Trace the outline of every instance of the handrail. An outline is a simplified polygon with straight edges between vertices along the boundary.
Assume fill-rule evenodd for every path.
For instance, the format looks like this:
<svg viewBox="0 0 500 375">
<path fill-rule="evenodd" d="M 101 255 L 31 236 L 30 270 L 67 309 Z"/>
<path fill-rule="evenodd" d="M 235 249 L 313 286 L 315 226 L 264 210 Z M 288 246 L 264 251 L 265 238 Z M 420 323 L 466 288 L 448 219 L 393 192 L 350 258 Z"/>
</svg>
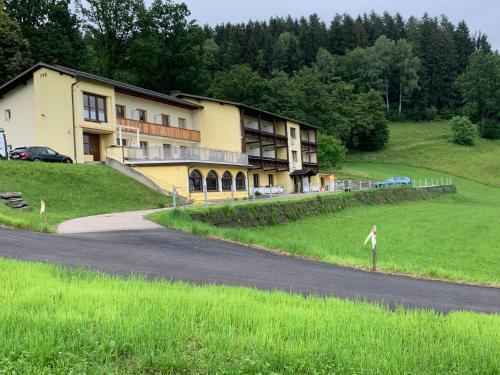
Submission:
<svg viewBox="0 0 500 375">
<path fill-rule="evenodd" d="M 140 163 L 155 162 L 159 163 L 164 162 L 208 162 L 224 164 L 248 165 L 248 155 L 243 153 L 198 147 L 175 146 L 167 147 L 156 146 L 156 147 L 139 148 L 129 147 L 124 147 L 124 160 L 135 163 Z"/>
</svg>

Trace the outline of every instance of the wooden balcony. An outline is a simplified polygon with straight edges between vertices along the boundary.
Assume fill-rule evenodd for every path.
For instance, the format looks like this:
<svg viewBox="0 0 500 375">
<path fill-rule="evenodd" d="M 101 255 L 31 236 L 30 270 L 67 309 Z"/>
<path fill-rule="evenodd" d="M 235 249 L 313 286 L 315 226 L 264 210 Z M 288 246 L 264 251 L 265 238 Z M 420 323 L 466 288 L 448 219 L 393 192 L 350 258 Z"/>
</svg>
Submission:
<svg viewBox="0 0 500 375">
<path fill-rule="evenodd" d="M 139 129 L 140 133 L 155 136 L 166 137 L 191 141 L 200 142 L 200 132 L 195 130 L 185 129 L 162 125 L 141 121 L 134 120 L 121 118 L 117 118 L 117 124 L 121 126 Z"/>
</svg>

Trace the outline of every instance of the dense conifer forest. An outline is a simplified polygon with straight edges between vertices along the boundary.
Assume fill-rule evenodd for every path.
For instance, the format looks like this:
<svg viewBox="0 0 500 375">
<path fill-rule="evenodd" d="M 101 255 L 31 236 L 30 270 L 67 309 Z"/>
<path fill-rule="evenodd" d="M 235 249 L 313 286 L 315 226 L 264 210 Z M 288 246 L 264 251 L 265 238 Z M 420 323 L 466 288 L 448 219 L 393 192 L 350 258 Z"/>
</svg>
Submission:
<svg viewBox="0 0 500 375">
<path fill-rule="evenodd" d="M 192 20 L 187 5 L 169 0 L 156 0 L 148 5 L 142 0 L 91 0 L 75 3 L 69 0 L 0 0 L 0 82 L 4 82 L 38 61 L 75 68 L 165 93 L 178 90 L 242 102 L 293 117 L 320 127 L 328 136 L 340 139 L 346 148 L 371 150 L 383 147 L 388 138 L 386 120 L 426 121 L 458 115 L 468 115 L 478 126 L 482 135 L 491 138 L 500 137 L 500 57 L 493 50 L 485 34 L 471 31 L 464 20 L 455 24 L 443 15 L 438 17 L 427 14 L 406 19 L 399 14 L 369 12 L 356 16 L 337 14 L 332 6 L 332 18 L 326 21 L 315 14 L 297 19 L 288 17 L 234 24 L 203 26 Z"/>
</svg>

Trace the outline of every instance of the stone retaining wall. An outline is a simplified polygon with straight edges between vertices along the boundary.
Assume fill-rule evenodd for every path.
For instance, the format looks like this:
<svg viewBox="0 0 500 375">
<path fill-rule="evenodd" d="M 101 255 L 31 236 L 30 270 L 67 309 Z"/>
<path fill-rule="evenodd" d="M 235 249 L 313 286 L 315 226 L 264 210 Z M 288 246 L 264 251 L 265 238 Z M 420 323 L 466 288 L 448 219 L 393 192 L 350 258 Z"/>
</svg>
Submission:
<svg viewBox="0 0 500 375">
<path fill-rule="evenodd" d="M 431 187 L 413 188 L 408 187 L 371 190 L 337 194 L 319 194 L 311 198 L 298 200 L 283 200 L 266 203 L 248 204 L 234 206 L 210 207 L 206 209 L 188 210 L 188 214 L 194 219 L 221 227 L 252 227 L 276 224 L 289 221 L 295 221 L 310 216 L 336 212 L 352 207 L 367 205 L 399 203 L 406 201 L 417 201 L 429 199 L 439 196 L 456 193 L 456 185 L 444 185 Z"/>
</svg>

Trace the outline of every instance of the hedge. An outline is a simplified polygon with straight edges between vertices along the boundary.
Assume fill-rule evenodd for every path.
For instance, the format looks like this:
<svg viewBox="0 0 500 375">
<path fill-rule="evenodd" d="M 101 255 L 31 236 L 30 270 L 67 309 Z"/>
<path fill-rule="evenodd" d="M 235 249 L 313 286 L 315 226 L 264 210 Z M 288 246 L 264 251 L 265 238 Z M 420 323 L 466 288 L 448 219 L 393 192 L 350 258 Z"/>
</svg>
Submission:
<svg viewBox="0 0 500 375">
<path fill-rule="evenodd" d="M 388 204 L 406 201 L 416 201 L 430 199 L 437 196 L 456 193 L 456 187 L 452 185 L 420 188 L 396 188 L 382 189 L 336 194 L 319 194 L 307 199 L 295 199 L 271 201 L 264 204 L 248 204 L 236 206 L 227 205 L 207 208 L 202 210 L 192 210 L 187 212 L 192 219 L 211 224 L 220 227 L 253 227 L 278 224 L 283 222 L 300 220 L 305 217 L 336 212 L 349 208 L 363 205 Z"/>
</svg>

